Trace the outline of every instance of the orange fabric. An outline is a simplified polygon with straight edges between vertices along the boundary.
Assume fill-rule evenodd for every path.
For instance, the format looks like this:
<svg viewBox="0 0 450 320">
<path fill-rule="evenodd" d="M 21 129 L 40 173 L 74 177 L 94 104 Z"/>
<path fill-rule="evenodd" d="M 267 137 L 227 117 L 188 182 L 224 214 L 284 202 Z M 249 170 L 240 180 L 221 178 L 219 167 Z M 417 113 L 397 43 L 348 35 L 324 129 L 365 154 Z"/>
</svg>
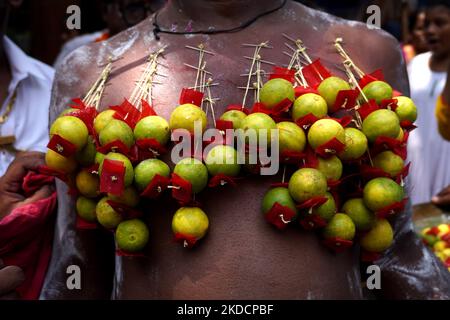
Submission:
<svg viewBox="0 0 450 320">
<path fill-rule="evenodd" d="M 446 102 L 442 96 L 440 96 L 437 102 L 436 109 L 436 116 L 437 118 L 439 131 L 443 138 L 450 141 L 450 105 Z"/>
<path fill-rule="evenodd" d="M 103 33 L 100 37 L 99 36 L 96 40 L 95 38 L 95 42 L 101 42 L 105 40 L 109 39 L 110 36 L 108 32 Z"/>
</svg>

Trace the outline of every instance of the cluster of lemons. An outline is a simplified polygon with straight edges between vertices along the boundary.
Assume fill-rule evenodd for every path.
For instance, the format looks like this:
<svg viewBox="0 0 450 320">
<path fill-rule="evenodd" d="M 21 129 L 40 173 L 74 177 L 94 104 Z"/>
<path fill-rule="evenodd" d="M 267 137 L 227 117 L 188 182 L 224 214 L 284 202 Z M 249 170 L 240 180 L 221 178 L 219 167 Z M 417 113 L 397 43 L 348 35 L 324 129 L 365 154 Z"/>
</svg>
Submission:
<svg viewBox="0 0 450 320">
<path fill-rule="evenodd" d="M 445 265 L 450 272 L 450 224 L 441 224 L 434 227 L 429 227 L 422 230 L 421 233 L 422 238 L 425 244 L 431 248 L 436 255 Z"/>
</svg>

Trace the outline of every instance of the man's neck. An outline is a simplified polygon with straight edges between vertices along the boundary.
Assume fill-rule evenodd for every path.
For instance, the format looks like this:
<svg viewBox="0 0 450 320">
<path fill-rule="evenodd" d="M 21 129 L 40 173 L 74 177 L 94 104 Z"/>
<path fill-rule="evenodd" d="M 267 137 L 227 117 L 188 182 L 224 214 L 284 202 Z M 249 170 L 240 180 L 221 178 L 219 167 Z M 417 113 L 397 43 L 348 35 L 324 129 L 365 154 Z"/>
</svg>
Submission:
<svg viewBox="0 0 450 320">
<path fill-rule="evenodd" d="M 284 0 L 211 0 L 169 0 L 168 4 L 163 8 L 158 16 L 158 23 L 162 29 L 169 29 L 176 27 L 178 31 L 193 31 L 217 29 L 227 29 L 237 27 L 243 23 L 261 14 L 276 8 L 280 6 Z"/>
</svg>

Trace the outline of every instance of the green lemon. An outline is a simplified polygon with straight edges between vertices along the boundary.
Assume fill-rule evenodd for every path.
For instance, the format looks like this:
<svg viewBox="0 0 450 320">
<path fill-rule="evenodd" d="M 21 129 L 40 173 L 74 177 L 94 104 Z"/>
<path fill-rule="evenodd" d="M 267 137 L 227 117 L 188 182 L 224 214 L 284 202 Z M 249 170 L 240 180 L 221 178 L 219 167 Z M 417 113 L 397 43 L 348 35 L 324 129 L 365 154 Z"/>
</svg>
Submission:
<svg viewBox="0 0 450 320">
<path fill-rule="evenodd" d="M 96 153 L 97 153 L 95 144 L 94 140 L 92 136 L 88 136 L 87 142 L 84 148 L 77 152 L 76 157 L 77 162 L 83 166 L 89 166 L 93 164 L 94 164 Z"/>
<path fill-rule="evenodd" d="M 396 177 L 402 171 L 404 166 L 404 162 L 402 158 L 391 151 L 384 151 L 373 158 L 373 163 L 374 167 L 382 169 L 382 170 L 391 175 L 391 177 Z"/>
<path fill-rule="evenodd" d="M 119 153 L 111 152 L 104 157 L 104 159 L 119 161 L 122 162 L 122 163 L 125 167 L 124 183 L 125 187 L 129 186 L 133 183 L 134 173 L 133 167 L 129 159 L 124 155 Z M 103 165 L 103 160 L 100 164 L 99 169 L 99 176 L 101 176 L 102 169 Z"/>
<path fill-rule="evenodd" d="M 98 196 L 99 194 L 99 189 L 100 181 L 98 175 L 94 174 L 91 173 L 85 170 L 82 170 L 77 174 L 76 179 L 76 186 L 80 193 L 86 197 L 90 198 L 94 198 Z"/>
<path fill-rule="evenodd" d="M 337 238 L 350 241 L 354 239 L 355 233 L 355 226 L 351 218 L 345 214 L 337 213 L 331 219 L 323 231 L 323 234 L 326 239 L 331 238 Z"/>
<path fill-rule="evenodd" d="M 107 197 L 103 197 L 97 204 L 96 209 L 96 214 L 98 222 L 104 227 L 108 229 L 111 229 L 116 228 L 123 219 L 121 215 L 112 208 L 106 201 L 111 200 Z"/>
<path fill-rule="evenodd" d="M 317 196 L 324 196 L 327 191 L 327 182 L 326 178 L 323 173 L 318 170 L 309 168 L 304 168 L 295 172 L 291 177 L 289 181 L 289 191 L 292 198 L 296 201 L 300 203 L 310 199 Z"/>
<path fill-rule="evenodd" d="M 399 118 L 400 122 L 405 120 L 409 121 L 413 124 L 417 119 L 417 108 L 412 99 L 409 98 L 404 96 L 400 96 L 395 98 L 397 101 L 397 107 L 395 111 L 395 112 Z"/>
<path fill-rule="evenodd" d="M 206 166 L 200 161 L 194 158 L 187 158 L 180 160 L 176 165 L 174 169 L 174 173 L 191 183 L 193 193 L 198 193 L 202 191 L 207 185 L 208 181 L 208 171 Z"/>
<path fill-rule="evenodd" d="M 342 163 L 337 156 L 333 156 L 331 157 L 326 159 L 319 157 L 318 160 L 318 165 L 316 169 L 317 169 L 324 174 L 328 181 L 329 180 L 333 180 L 335 181 L 340 179 L 342 175 L 343 170 L 343 166 Z"/>
<path fill-rule="evenodd" d="M 350 90 L 351 88 L 350 84 L 344 80 L 338 77 L 333 76 L 323 80 L 317 89 L 319 93 L 326 101 L 328 106 L 328 110 L 331 111 L 334 109 L 334 104 L 335 104 L 338 93 L 343 90 Z"/>
<path fill-rule="evenodd" d="M 170 117 L 169 125 L 171 130 L 180 129 L 185 129 L 194 134 L 194 126 L 196 122 L 199 123 L 202 132 L 206 129 L 207 123 L 207 117 L 205 112 L 199 107 L 195 105 L 191 104 L 183 104 L 174 109 Z"/>
<path fill-rule="evenodd" d="M 94 129 L 97 134 L 99 134 L 106 126 L 107 125 L 114 119 L 114 115 L 116 111 L 112 110 L 108 109 L 110 110 L 106 110 L 99 113 L 94 120 Z"/>
<path fill-rule="evenodd" d="M 70 113 L 73 112 L 78 111 L 78 109 L 72 108 L 68 108 L 64 110 L 58 115 L 58 118 L 61 117 L 65 116 Z"/>
<path fill-rule="evenodd" d="M 282 187 L 278 187 L 269 190 L 264 196 L 262 203 L 262 212 L 265 214 L 270 211 L 274 204 L 277 203 L 281 205 L 290 208 L 297 215 L 298 209 L 297 211 L 296 205 L 291 196 L 288 189 Z"/>
<path fill-rule="evenodd" d="M 308 93 L 301 96 L 295 100 L 292 111 L 292 117 L 295 122 L 300 118 L 302 118 L 309 114 L 313 115 L 319 119 L 324 118 L 328 112 L 328 108 L 327 103 L 324 98 L 317 94 L 312 93 Z"/>
<path fill-rule="evenodd" d="M 334 198 L 331 194 L 327 192 L 324 196 L 327 198 L 327 201 L 323 204 L 317 207 L 313 208 L 312 213 L 313 214 L 317 215 L 326 221 L 329 222 L 336 213 L 337 212 L 336 203 Z"/>
<path fill-rule="evenodd" d="M 376 101 L 377 104 L 381 104 L 382 101 L 392 99 L 393 95 L 393 90 L 391 86 L 387 83 L 383 81 L 375 81 L 368 84 L 363 88 L 363 92 L 367 99 L 370 100 L 372 99 Z"/>
<path fill-rule="evenodd" d="M 272 135 L 271 130 L 277 129 L 277 126 L 275 122 L 271 117 L 266 114 L 262 113 L 254 113 L 247 116 L 243 119 L 241 123 L 241 127 L 244 131 L 244 133 L 248 134 L 254 133 L 256 138 L 259 144 L 259 138 L 266 134 L 267 138 L 267 146 L 270 146 L 271 139 Z"/>
<path fill-rule="evenodd" d="M 124 251 L 132 253 L 142 251 L 148 243 L 149 239 L 149 232 L 148 228 L 144 222 L 138 219 L 132 219 L 130 220 L 124 221 L 119 224 L 116 230 L 115 235 L 118 248 Z"/>
<path fill-rule="evenodd" d="M 205 162 L 208 171 L 212 176 L 220 174 L 225 174 L 223 175 L 234 177 L 238 175 L 240 171 L 240 165 L 238 162 L 238 156 L 237 152 L 233 147 L 225 145 L 219 145 L 212 148 L 208 153 L 206 157 Z"/>
<path fill-rule="evenodd" d="M 83 121 L 78 118 L 71 116 L 64 116 L 56 119 L 51 126 L 50 131 L 50 136 L 56 134 L 75 145 L 77 150 L 80 150 L 86 145 L 88 137 L 88 130 L 86 126 Z"/>
<path fill-rule="evenodd" d="M 140 201 L 139 195 L 137 191 L 133 186 L 128 186 L 130 187 L 125 188 L 123 194 L 119 196 L 111 194 L 108 193 L 108 197 L 113 201 L 123 204 L 129 207 L 136 207 L 139 203 L 139 199 Z"/>
<path fill-rule="evenodd" d="M 95 157 L 94 163 L 97 164 L 99 164 L 100 165 L 105 157 L 105 154 L 98 152 L 96 152 Z"/>
<path fill-rule="evenodd" d="M 378 137 L 385 136 L 383 137 L 397 138 L 399 134 L 400 130 L 400 124 L 399 119 L 396 114 L 392 111 L 386 109 L 382 109 L 373 112 L 366 117 L 363 123 L 362 131 L 367 137 L 370 142 L 374 142 Z"/>
<path fill-rule="evenodd" d="M 45 156 L 45 161 L 47 166 L 52 169 L 63 172 L 64 173 L 70 173 L 76 170 L 77 166 L 77 163 L 74 156 L 66 158 L 58 153 L 48 149 Z"/>
<path fill-rule="evenodd" d="M 134 137 L 132 129 L 124 122 L 120 120 L 113 119 L 101 130 L 99 136 L 100 144 L 103 146 L 114 141 L 119 140 L 123 143 L 129 148 L 133 147 L 134 141 Z"/>
<path fill-rule="evenodd" d="M 358 231 L 366 231 L 372 228 L 375 222 L 375 217 L 374 213 L 369 210 L 365 205 L 363 199 L 359 198 L 355 198 L 349 200 L 345 202 L 341 210 L 350 217 L 354 223 Z"/>
<path fill-rule="evenodd" d="M 233 129 L 237 129 L 241 128 L 242 120 L 247 116 L 244 112 L 237 110 L 230 110 L 226 112 L 220 117 L 220 120 L 229 121 L 233 123 Z"/>
<path fill-rule="evenodd" d="M 348 160 L 354 160 L 358 159 L 364 155 L 368 149 L 368 142 L 367 138 L 364 133 L 357 129 L 353 128 L 347 128 L 343 131 L 345 131 L 345 147 L 344 151 L 339 154 L 340 159 L 345 161 Z"/>
<path fill-rule="evenodd" d="M 279 152 L 281 153 L 285 151 L 292 151 L 301 152 L 305 149 L 306 143 L 306 136 L 302 128 L 301 128 L 296 124 L 292 122 L 280 122 L 276 124 L 279 131 Z"/>
<path fill-rule="evenodd" d="M 96 213 L 96 208 L 97 202 L 94 200 L 81 196 L 77 198 L 76 205 L 76 210 L 78 215 L 83 219 L 90 222 L 94 222 L 97 220 Z"/>
<path fill-rule="evenodd" d="M 186 236 L 193 237 L 198 240 L 204 237 L 208 230 L 209 226 L 209 220 L 207 216 L 203 210 L 197 207 L 183 207 L 178 209 L 174 215 L 172 221 L 172 230 L 174 234 L 180 234 Z"/>
<path fill-rule="evenodd" d="M 149 116 L 140 120 L 136 125 L 134 129 L 134 136 L 136 140 L 145 138 L 150 139 L 155 139 L 159 144 L 164 145 L 169 141 L 170 135 L 169 125 L 165 119 L 159 116 Z"/>
<path fill-rule="evenodd" d="M 390 178 L 377 178 L 368 182 L 364 188 L 363 193 L 364 202 L 367 207 L 371 210 L 375 212 L 402 200 L 404 196 L 404 191 L 402 187 Z"/>
<path fill-rule="evenodd" d="M 268 109 L 272 109 L 284 100 L 287 99 L 292 102 L 295 98 L 295 92 L 292 83 L 284 79 L 279 78 L 275 78 L 270 80 L 264 84 L 260 91 L 260 102 L 264 104 Z"/>
<path fill-rule="evenodd" d="M 134 171 L 135 175 L 134 177 L 136 186 L 139 191 L 143 191 L 150 183 L 157 174 L 164 177 L 169 177 L 170 173 L 170 169 L 168 165 L 162 161 L 158 159 L 148 159 L 141 162 L 136 166 Z"/>
<path fill-rule="evenodd" d="M 382 219 L 376 221 L 374 226 L 368 233 L 364 235 L 360 241 L 362 247 L 365 251 L 376 253 L 380 253 L 384 251 L 390 247 L 393 241 L 393 230 L 391 226 L 387 220 Z"/>
<path fill-rule="evenodd" d="M 332 119 L 322 119 L 315 122 L 310 128 L 308 134 L 308 141 L 312 148 L 315 149 L 333 139 L 334 138 L 343 143 L 345 143 L 345 133 L 344 129 L 341 124 L 336 121 Z"/>
</svg>

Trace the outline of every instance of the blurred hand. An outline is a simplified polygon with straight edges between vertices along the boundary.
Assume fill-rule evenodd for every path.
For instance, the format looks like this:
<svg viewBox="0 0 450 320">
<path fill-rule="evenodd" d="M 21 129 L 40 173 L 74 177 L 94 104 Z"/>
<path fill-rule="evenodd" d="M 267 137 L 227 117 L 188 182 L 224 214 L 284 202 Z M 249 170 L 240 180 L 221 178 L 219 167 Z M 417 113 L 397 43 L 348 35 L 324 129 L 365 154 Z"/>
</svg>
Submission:
<svg viewBox="0 0 450 320">
<path fill-rule="evenodd" d="M 439 194 L 432 198 L 432 202 L 436 205 L 443 207 L 447 207 L 448 205 L 450 208 L 450 186 L 448 186 L 439 193 Z"/>
<path fill-rule="evenodd" d="M 19 295 L 14 290 L 24 281 L 25 277 L 22 269 L 16 266 L 9 266 L 5 267 L 2 260 L 0 260 L 0 300 L 19 299 Z"/>
<path fill-rule="evenodd" d="M 6 172 L 0 179 L 0 220 L 11 213 L 15 208 L 44 199 L 50 196 L 54 190 L 54 187 L 46 185 L 37 191 L 30 197 L 26 198 L 23 193 L 22 186 L 23 180 L 29 171 L 37 169 L 41 165 L 45 164 L 44 154 L 39 152 L 22 152 L 17 154 L 15 160 L 11 163 Z"/>
</svg>

